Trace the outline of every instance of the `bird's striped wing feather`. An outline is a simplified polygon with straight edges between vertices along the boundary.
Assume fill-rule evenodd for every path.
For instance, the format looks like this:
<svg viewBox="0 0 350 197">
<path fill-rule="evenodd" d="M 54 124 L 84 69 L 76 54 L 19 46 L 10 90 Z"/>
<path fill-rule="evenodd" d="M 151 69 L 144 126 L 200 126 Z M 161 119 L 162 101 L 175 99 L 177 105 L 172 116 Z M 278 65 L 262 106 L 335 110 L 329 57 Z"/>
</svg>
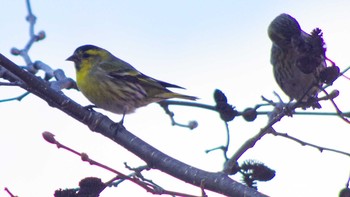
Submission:
<svg viewBox="0 0 350 197">
<path fill-rule="evenodd" d="M 133 83 L 138 83 L 155 87 L 162 88 L 170 87 L 171 88 L 179 88 L 183 89 L 185 88 L 172 84 L 168 83 L 163 81 L 157 80 L 141 73 L 136 70 L 123 70 L 125 71 L 120 70 L 119 71 L 115 71 L 109 72 L 108 76 L 116 79 L 123 80 Z"/>
</svg>

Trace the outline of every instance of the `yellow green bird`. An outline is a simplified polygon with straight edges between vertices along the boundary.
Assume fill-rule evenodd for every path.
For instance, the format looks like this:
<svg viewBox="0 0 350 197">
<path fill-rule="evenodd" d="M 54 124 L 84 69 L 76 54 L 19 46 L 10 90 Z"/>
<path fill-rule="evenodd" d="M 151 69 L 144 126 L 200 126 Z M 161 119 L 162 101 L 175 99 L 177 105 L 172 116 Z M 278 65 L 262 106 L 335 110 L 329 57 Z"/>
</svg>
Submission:
<svg viewBox="0 0 350 197">
<path fill-rule="evenodd" d="M 116 57 L 108 51 L 99 47 L 92 45 L 84 45 L 77 48 L 73 54 L 73 55 L 66 59 L 75 63 L 77 85 L 80 90 L 88 99 L 91 102 L 98 107 L 117 114 L 126 114 L 134 112 L 136 108 L 142 107 L 154 102 L 158 102 L 166 99 L 177 98 L 191 100 L 196 100 L 197 97 L 175 93 L 167 89 L 167 87 L 172 88 L 182 88 L 182 87 L 152 78 L 141 73 L 128 63 Z"/>
</svg>

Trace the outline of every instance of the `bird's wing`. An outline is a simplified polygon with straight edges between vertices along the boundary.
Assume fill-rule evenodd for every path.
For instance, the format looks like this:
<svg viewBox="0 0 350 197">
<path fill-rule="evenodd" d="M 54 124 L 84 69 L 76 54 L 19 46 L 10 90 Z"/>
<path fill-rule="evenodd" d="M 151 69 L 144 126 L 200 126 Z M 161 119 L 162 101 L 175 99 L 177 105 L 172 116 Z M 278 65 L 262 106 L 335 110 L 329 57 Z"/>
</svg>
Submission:
<svg viewBox="0 0 350 197">
<path fill-rule="evenodd" d="M 159 88 L 164 88 L 168 87 L 173 88 L 179 88 L 183 89 L 185 88 L 179 86 L 162 81 L 155 79 L 144 74 L 138 71 L 128 63 L 118 59 L 118 61 L 108 62 L 102 62 L 100 67 L 107 72 L 108 77 L 111 77 L 115 79 L 124 80 L 133 83 L 138 83 L 142 85 L 151 86 Z"/>
<path fill-rule="evenodd" d="M 136 70 L 118 70 L 120 71 L 115 71 L 109 72 L 108 76 L 118 79 L 119 79 L 131 82 L 132 83 L 139 83 L 145 85 L 149 85 L 154 87 L 163 88 L 169 87 L 174 88 L 180 88 L 185 89 L 181 87 L 173 84 L 172 84 L 162 81 L 149 77 Z"/>
</svg>

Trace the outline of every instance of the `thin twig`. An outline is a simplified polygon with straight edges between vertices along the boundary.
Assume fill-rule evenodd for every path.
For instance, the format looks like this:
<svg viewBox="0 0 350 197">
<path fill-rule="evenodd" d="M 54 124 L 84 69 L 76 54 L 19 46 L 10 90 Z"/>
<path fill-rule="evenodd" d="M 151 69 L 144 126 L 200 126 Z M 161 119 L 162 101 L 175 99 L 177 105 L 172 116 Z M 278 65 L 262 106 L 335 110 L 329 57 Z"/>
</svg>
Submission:
<svg viewBox="0 0 350 197">
<path fill-rule="evenodd" d="M 15 101 L 14 100 L 20 101 L 28 95 L 31 93 L 29 92 L 25 92 L 25 93 L 19 96 L 11 98 L 0 100 L 0 103 L 3 102 Z"/>
<path fill-rule="evenodd" d="M 229 159 L 227 153 L 228 149 L 230 145 L 230 130 L 227 122 L 225 122 L 226 134 L 227 135 L 226 138 L 227 136 L 226 143 L 224 153 L 225 162 L 226 161 Z"/>
<path fill-rule="evenodd" d="M 10 196 L 11 197 L 18 197 L 14 195 L 13 195 L 10 190 L 6 187 L 4 189 Z"/>
<path fill-rule="evenodd" d="M 282 133 L 275 131 L 272 127 L 269 133 L 274 135 L 277 136 L 283 137 L 294 141 L 301 144 L 303 146 L 309 146 L 317 149 L 321 152 L 325 151 L 329 151 L 341 154 L 348 156 L 350 156 L 350 153 L 349 153 L 342 151 L 330 148 L 320 146 L 307 142 L 306 142 L 290 135 L 286 133 Z"/>
<path fill-rule="evenodd" d="M 199 197 L 197 196 L 191 195 L 178 192 L 171 191 L 163 189 L 160 191 L 158 187 L 160 186 L 154 184 L 153 182 L 149 180 L 146 182 L 142 181 L 139 179 L 135 177 L 130 177 L 110 167 L 92 159 L 85 153 L 80 153 L 69 147 L 61 143 L 55 139 L 53 134 L 49 132 L 46 131 L 42 134 L 44 139 L 48 142 L 57 146 L 57 148 L 61 148 L 81 157 L 82 160 L 89 163 L 90 165 L 94 165 L 102 168 L 116 174 L 119 178 L 128 180 L 140 186 L 146 190 L 147 191 L 153 194 L 165 194 L 182 196 L 189 197 Z"/>
<path fill-rule="evenodd" d="M 338 107 L 334 101 L 334 100 L 332 97 L 330 100 L 331 102 L 335 108 L 338 116 L 347 123 L 350 124 L 350 120 L 349 120 L 345 117 L 343 113 Z M 329 95 L 324 89 L 323 91 L 328 97 Z"/>
<path fill-rule="evenodd" d="M 162 106 L 163 105 L 176 105 L 183 106 L 196 107 L 204 109 L 212 110 L 213 111 L 217 111 L 216 107 L 211 105 L 204 104 L 195 102 L 182 101 L 170 100 L 163 100 L 165 101 L 161 101 L 158 103 Z"/>
<path fill-rule="evenodd" d="M 166 99 L 165 101 L 158 102 L 163 109 L 164 109 L 165 113 L 169 116 L 171 120 L 171 124 L 174 126 L 184 127 L 187 128 L 191 129 L 191 130 L 196 128 L 198 125 L 197 121 L 191 120 L 188 124 L 180 123 L 177 122 L 174 117 L 176 115 L 171 111 L 170 111 L 169 107 L 169 103 Z M 174 103 L 179 103 L 177 104 L 184 103 L 191 103 L 189 102 L 175 101 L 171 101 Z"/>
</svg>

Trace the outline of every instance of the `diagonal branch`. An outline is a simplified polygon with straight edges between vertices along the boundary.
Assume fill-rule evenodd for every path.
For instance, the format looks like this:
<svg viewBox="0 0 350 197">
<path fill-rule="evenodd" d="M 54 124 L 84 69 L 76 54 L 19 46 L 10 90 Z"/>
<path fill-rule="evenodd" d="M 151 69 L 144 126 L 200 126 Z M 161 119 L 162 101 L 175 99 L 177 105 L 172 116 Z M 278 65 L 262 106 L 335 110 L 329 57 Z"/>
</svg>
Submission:
<svg viewBox="0 0 350 197">
<path fill-rule="evenodd" d="M 25 89 L 48 102 L 49 105 L 57 108 L 86 125 L 93 131 L 97 132 L 107 137 L 122 146 L 142 159 L 151 167 L 162 171 L 181 180 L 196 186 L 229 196 L 266 196 L 254 190 L 233 180 L 223 173 L 214 173 L 201 170 L 188 165 L 166 155 L 140 139 L 125 129 L 119 126 L 108 118 L 108 117 L 96 112 L 88 110 L 66 96 L 60 91 L 56 91 L 50 87 L 49 83 L 22 69 L 0 53 L 0 66 L 2 66 L 26 83 Z M 116 128 L 120 128 L 117 133 Z"/>
</svg>

